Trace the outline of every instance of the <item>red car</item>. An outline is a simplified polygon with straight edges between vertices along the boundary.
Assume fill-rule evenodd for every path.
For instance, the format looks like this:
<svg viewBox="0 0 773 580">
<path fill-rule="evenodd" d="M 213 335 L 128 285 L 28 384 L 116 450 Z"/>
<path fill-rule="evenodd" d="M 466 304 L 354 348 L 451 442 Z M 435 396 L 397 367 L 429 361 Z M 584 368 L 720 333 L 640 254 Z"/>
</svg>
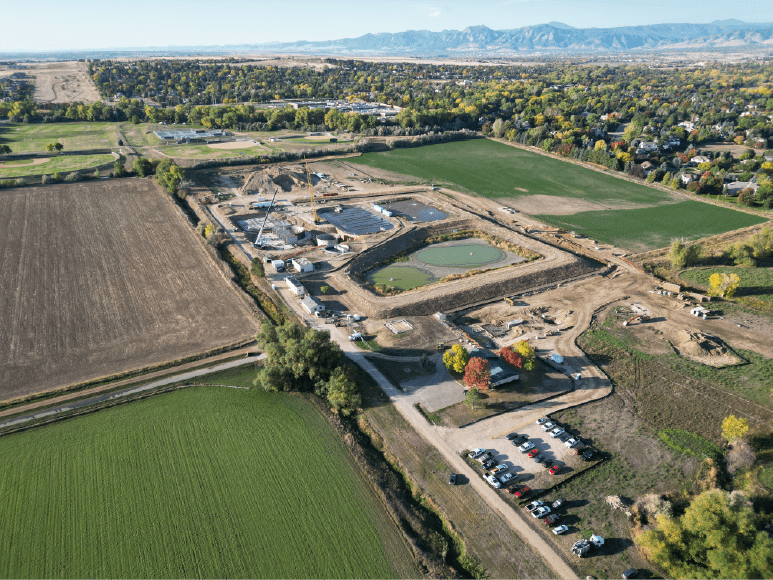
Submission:
<svg viewBox="0 0 773 580">
<path fill-rule="evenodd" d="M 526 486 L 525 486 L 514 493 L 515 497 L 518 498 L 524 497 L 526 495 L 530 492 L 530 487 Z"/>
<path fill-rule="evenodd" d="M 549 473 L 552 475 L 556 475 L 560 469 L 560 467 L 556 465 L 555 465 L 550 468 Z"/>
<path fill-rule="evenodd" d="M 528 453 L 528 457 L 531 458 L 533 458 L 541 452 L 537 449 L 533 449 Z"/>
</svg>

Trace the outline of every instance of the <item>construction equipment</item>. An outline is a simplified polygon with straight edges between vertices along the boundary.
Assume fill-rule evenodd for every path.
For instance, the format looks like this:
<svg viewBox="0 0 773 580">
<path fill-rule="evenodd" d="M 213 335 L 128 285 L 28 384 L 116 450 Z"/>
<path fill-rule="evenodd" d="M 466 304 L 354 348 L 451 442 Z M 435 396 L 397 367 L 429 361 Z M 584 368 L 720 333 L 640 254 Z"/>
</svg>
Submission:
<svg viewBox="0 0 773 580">
<path fill-rule="evenodd" d="M 316 224 L 321 223 L 316 211 L 314 196 L 313 184 L 312 184 L 310 171 L 308 165 L 308 163 L 304 160 L 308 185 L 310 193 L 310 202 L 312 213 L 313 218 L 313 222 Z"/>
<path fill-rule="evenodd" d="M 275 190 L 272 200 L 267 210 L 256 240 L 253 244 L 254 247 L 259 247 L 263 245 L 264 241 L 262 237 L 262 233 L 274 204 L 275 199 L 277 194 L 277 190 Z"/>
<path fill-rule="evenodd" d="M 515 306 L 515 302 L 513 298 L 509 297 L 505 297 L 504 300 L 507 304 L 511 306 Z"/>
<path fill-rule="evenodd" d="M 650 320 L 650 317 L 647 315 L 641 314 L 643 315 L 636 315 L 631 318 L 627 321 L 623 322 L 623 326 L 627 326 L 637 321 L 642 322 L 644 322 Z"/>
</svg>

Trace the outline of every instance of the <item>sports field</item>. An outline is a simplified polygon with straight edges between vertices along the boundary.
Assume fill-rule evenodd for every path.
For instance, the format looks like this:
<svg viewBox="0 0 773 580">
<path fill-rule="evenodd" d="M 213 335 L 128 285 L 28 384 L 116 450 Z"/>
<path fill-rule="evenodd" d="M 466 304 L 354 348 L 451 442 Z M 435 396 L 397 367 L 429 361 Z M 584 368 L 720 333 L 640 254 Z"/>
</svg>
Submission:
<svg viewBox="0 0 773 580">
<path fill-rule="evenodd" d="M 364 578 L 415 577 L 412 561 L 399 533 L 367 487 L 334 430 L 309 402 L 298 396 L 214 387 L 202 387 L 182 390 L 29 431 L 0 438 L 0 460 L 4 466 L 0 484 L 0 576 L 35 578 Z"/>
<path fill-rule="evenodd" d="M 675 237 L 692 240 L 766 222 L 765 218 L 696 201 L 687 200 L 676 204 L 664 205 L 641 209 L 617 210 L 583 212 L 564 216 L 540 215 L 534 216 L 550 224 L 585 234 L 595 239 L 634 251 L 643 251 L 668 246 Z"/>
<path fill-rule="evenodd" d="M 674 238 L 694 239 L 764 222 L 763 218 L 729 209 L 689 200 L 681 201 L 670 193 L 626 180 L 570 162 L 485 139 L 478 139 L 422 147 L 364 154 L 357 163 L 399 175 L 417 177 L 426 181 L 448 183 L 450 187 L 488 198 L 507 198 L 522 211 L 548 223 L 584 233 L 589 236 L 634 251 L 642 251 L 665 246 Z"/>
<path fill-rule="evenodd" d="M 109 122 L 73 122 L 69 123 L 23 124 L 14 124 L 8 123 L 0 125 L 0 144 L 9 145 L 14 153 L 46 152 L 46 144 L 53 143 L 58 141 L 64 145 L 64 152 L 69 151 L 115 147 L 119 138 L 117 134 L 118 124 Z"/>
</svg>

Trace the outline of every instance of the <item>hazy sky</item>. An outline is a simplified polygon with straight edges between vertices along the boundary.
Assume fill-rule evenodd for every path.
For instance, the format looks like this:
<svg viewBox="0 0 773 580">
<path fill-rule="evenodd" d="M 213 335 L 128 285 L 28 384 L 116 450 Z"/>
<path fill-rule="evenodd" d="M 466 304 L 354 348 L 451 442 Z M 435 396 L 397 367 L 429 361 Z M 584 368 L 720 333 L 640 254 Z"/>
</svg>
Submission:
<svg viewBox="0 0 773 580">
<path fill-rule="evenodd" d="M 334 39 L 359 36 L 366 33 L 397 32 L 413 29 L 441 30 L 460 29 L 473 25 L 484 25 L 498 30 L 557 21 L 577 27 L 607 27 L 674 22 L 702 23 L 718 19 L 735 18 L 749 22 L 773 22 L 773 0 L 649 0 L 645 2 L 626 0 L 498 0 L 478 2 L 467 0 L 383 0 L 376 2 L 365 0 L 135 0 L 128 2 L 95 2 L 91 0 L 0 0 L 0 13 L 3 23 L 0 29 L 0 52 L 20 50 L 61 50 L 182 45 L 213 45 Z"/>
</svg>

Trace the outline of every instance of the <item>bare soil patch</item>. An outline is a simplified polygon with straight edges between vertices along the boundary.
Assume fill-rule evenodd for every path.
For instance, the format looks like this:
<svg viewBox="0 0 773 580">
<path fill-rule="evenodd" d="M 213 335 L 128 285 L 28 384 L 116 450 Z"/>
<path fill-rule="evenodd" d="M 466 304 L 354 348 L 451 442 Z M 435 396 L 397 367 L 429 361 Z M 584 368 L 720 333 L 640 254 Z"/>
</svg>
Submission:
<svg viewBox="0 0 773 580">
<path fill-rule="evenodd" d="M 86 63 L 72 62 L 38 63 L 30 64 L 28 74 L 35 77 L 35 92 L 34 97 L 37 102 L 50 103 L 61 103 L 82 102 L 87 104 L 101 101 L 100 95 L 88 74 Z"/>
<path fill-rule="evenodd" d="M 50 158 L 36 158 L 23 163 L 8 163 L 6 162 L 0 163 L 0 167 L 1 166 L 5 168 L 12 167 L 18 167 L 38 165 L 50 161 Z"/>
<path fill-rule="evenodd" d="M 4 322 L 0 327 L 0 399 L 6 400 L 192 355 L 250 337 L 258 327 L 248 308 L 166 195 L 150 179 L 95 182 L 6 190 L 0 201 L 0 268 L 5 274 L 0 280 L 0 313 Z"/>
<path fill-rule="evenodd" d="M 257 143 L 250 141 L 232 141 L 234 142 L 214 143 L 207 144 L 210 148 L 231 150 L 234 149 L 244 149 L 251 148 L 257 146 Z"/>
<path fill-rule="evenodd" d="M 615 209 L 639 209 L 661 204 L 643 204 L 620 202 L 599 202 L 575 198 L 563 197 L 539 194 L 515 198 L 507 198 L 508 205 L 524 213 L 531 214 L 568 215 L 588 211 L 597 211 Z M 673 196 L 669 203 L 676 203 L 682 201 Z M 516 190 L 527 191 L 521 188 L 515 188 Z"/>
</svg>

